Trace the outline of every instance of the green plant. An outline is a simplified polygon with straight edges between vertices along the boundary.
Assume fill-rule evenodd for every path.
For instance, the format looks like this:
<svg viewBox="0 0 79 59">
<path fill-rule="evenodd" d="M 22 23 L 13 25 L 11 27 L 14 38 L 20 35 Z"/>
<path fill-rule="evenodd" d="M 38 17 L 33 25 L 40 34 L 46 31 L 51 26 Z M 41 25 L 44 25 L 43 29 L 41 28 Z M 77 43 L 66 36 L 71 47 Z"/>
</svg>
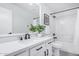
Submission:
<svg viewBox="0 0 79 59">
<path fill-rule="evenodd" d="M 31 23 L 30 31 L 35 32 L 36 32 L 36 26 L 33 26 Z"/>
<path fill-rule="evenodd" d="M 38 32 L 39 33 L 43 31 L 44 31 L 45 27 L 46 26 L 40 25 L 38 24 L 36 27 L 36 28 Z"/>
<path fill-rule="evenodd" d="M 31 23 L 30 31 L 34 32 L 38 32 L 39 33 L 43 31 L 44 31 L 45 27 L 45 26 L 39 24 L 35 26 L 34 27 Z"/>
</svg>

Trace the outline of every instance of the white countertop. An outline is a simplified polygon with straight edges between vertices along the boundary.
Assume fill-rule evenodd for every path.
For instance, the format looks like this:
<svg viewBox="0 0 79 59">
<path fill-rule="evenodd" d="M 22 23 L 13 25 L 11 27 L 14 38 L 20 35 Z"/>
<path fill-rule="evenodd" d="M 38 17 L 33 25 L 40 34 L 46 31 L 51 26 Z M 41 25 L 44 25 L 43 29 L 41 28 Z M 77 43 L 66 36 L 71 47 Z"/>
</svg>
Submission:
<svg viewBox="0 0 79 59">
<path fill-rule="evenodd" d="M 44 37 L 38 38 L 34 38 L 22 41 L 19 40 L 5 43 L 1 44 L 0 45 L 0 55 L 6 55 L 17 51 L 21 49 L 27 48 L 27 49 L 32 46 L 38 43 L 40 43 L 44 41 L 48 40 L 53 37 L 46 36 Z"/>
</svg>

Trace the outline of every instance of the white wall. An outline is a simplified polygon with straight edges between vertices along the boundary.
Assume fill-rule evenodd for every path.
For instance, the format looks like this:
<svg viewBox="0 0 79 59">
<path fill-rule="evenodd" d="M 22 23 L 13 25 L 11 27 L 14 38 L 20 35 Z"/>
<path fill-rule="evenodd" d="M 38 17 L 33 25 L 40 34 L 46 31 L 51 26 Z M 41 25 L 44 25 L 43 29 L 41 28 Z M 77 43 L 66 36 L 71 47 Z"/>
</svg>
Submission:
<svg viewBox="0 0 79 59">
<path fill-rule="evenodd" d="M 79 46 L 79 8 L 77 11 L 77 18 L 75 24 L 75 28 L 74 39 L 74 43 L 76 46 Z M 78 47 L 78 48 L 79 48 L 79 47 Z"/>
<path fill-rule="evenodd" d="M 12 11 L 8 9 L 1 7 L 0 8 L 0 35 L 3 34 L 7 34 L 11 32 L 12 32 Z"/>
<path fill-rule="evenodd" d="M 63 13 L 57 14 L 56 13 L 55 26 L 55 32 L 58 38 L 58 40 L 66 42 L 73 42 L 74 38 L 75 28 L 75 23 L 77 19 L 77 11 L 75 10 L 71 10 L 73 11 L 68 11 Z"/>
</svg>

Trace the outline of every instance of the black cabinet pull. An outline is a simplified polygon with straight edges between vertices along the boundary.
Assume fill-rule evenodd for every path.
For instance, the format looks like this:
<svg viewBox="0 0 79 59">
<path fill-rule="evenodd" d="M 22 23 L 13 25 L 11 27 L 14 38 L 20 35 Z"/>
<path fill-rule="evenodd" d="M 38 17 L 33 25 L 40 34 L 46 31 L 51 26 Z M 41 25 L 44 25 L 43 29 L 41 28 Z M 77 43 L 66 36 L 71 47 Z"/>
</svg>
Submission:
<svg viewBox="0 0 79 59">
<path fill-rule="evenodd" d="M 57 37 L 53 37 L 53 39 L 57 39 Z"/>
<path fill-rule="evenodd" d="M 38 51 L 44 47 L 41 46 L 40 48 L 36 49 Z"/>
<path fill-rule="evenodd" d="M 54 34 L 53 32 L 53 36 L 56 36 L 55 32 Z"/>
<path fill-rule="evenodd" d="M 44 56 L 46 56 L 46 51 L 44 51 Z"/>
<path fill-rule="evenodd" d="M 47 57 L 49 54 L 49 50 L 47 48 Z"/>
<path fill-rule="evenodd" d="M 54 41 L 52 41 L 47 44 L 50 44 Z"/>
</svg>

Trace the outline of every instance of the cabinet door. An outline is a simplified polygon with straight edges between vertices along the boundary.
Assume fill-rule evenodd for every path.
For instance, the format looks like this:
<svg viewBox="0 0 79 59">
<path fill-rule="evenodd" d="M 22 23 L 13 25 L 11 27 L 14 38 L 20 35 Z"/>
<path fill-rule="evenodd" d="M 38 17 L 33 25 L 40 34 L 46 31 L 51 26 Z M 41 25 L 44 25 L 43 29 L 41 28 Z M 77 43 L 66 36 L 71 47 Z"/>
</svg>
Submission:
<svg viewBox="0 0 79 59">
<path fill-rule="evenodd" d="M 44 55 L 45 48 L 45 44 L 43 43 L 38 45 L 37 45 L 34 47 L 30 49 L 30 56 L 44 56 L 45 54 Z"/>
<path fill-rule="evenodd" d="M 23 52 L 15 56 L 29 56 L 29 55 L 28 51 L 24 51 L 26 52 Z"/>
<path fill-rule="evenodd" d="M 52 45 L 53 41 L 52 39 L 46 42 L 46 55 L 48 56 L 52 56 L 53 54 L 53 43 Z"/>
<path fill-rule="evenodd" d="M 29 50 L 25 50 L 23 51 L 19 51 L 14 54 L 14 56 L 29 56 Z"/>
<path fill-rule="evenodd" d="M 40 52 L 39 52 L 32 56 L 46 56 L 46 55 L 42 49 Z"/>
<path fill-rule="evenodd" d="M 46 52 L 47 56 L 52 56 L 53 54 L 52 50 L 52 46 L 51 46 L 46 49 L 47 53 Z"/>
<path fill-rule="evenodd" d="M 59 56 L 60 54 L 60 49 L 58 48 L 53 47 L 53 56 Z"/>
</svg>

